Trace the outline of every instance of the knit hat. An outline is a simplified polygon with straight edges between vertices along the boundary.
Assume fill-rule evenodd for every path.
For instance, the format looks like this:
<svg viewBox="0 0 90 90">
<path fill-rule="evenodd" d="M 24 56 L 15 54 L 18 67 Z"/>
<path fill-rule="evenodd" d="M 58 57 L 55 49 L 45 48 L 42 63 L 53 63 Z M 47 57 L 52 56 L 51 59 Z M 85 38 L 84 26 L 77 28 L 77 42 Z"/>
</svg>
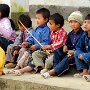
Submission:
<svg viewBox="0 0 90 90">
<path fill-rule="evenodd" d="M 81 12 L 79 11 L 74 11 L 76 12 L 72 12 L 68 18 L 69 23 L 71 20 L 74 20 L 78 22 L 82 25 L 83 23 L 83 16 Z"/>
</svg>

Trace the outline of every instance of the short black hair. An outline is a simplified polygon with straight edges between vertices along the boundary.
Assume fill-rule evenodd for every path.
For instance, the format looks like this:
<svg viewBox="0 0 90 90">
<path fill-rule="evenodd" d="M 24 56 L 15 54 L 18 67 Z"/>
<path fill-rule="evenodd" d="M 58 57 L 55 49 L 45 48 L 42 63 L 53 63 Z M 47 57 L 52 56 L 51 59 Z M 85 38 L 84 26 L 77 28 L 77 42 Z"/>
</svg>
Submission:
<svg viewBox="0 0 90 90">
<path fill-rule="evenodd" d="M 60 28 L 63 27 L 64 23 L 64 19 L 63 16 L 58 13 L 54 13 L 56 14 L 51 15 L 49 19 L 50 20 L 54 20 L 55 24 L 60 24 Z"/>
<path fill-rule="evenodd" d="M 85 18 L 85 20 L 90 20 L 90 14 L 88 14 Z"/>
<path fill-rule="evenodd" d="M 19 25 L 21 25 L 21 23 L 25 26 L 25 27 L 29 28 L 32 27 L 32 23 L 31 19 L 28 15 L 22 14 L 18 17 L 18 20 Z M 20 21 L 22 22 L 20 23 L 19 21 Z"/>
<path fill-rule="evenodd" d="M 47 17 L 48 21 L 50 16 L 50 11 L 49 10 L 45 8 L 42 8 L 38 10 L 37 9 L 36 14 L 42 14 L 43 18 L 46 19 Z"/>
<path fill-rule="evenodd" d="M 10 9 L 10 7 L 6 4 L 0 4 L 0 6 L 1 18 L 8 17 L 9 17 Z"/>
</svg>

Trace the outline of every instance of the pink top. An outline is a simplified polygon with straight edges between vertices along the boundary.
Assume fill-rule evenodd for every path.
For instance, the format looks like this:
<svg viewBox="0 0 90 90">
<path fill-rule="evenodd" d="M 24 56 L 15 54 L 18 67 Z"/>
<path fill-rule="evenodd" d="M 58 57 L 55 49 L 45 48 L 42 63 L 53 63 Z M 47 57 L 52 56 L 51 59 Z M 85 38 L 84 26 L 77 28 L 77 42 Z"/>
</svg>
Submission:
<svg viewBox="0 0 90 90">
<path fill-rule="evenodd" d="M 16 39 L 16 35 L 15 30 L 14 32 L 11 26 L 10 20 L 8 18 L 4 18 L 0 20 L 0 33 L 4 38 L 14 41 Z"/>
</svg>

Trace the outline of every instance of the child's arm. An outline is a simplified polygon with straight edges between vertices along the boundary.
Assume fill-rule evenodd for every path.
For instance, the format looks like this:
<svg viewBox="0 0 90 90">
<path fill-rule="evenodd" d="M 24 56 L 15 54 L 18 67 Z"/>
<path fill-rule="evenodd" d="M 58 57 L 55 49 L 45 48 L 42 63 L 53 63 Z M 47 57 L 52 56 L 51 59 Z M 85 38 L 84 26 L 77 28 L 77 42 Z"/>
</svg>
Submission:
<svg viewBox="0 0 90 90">
<path fill-rule="evenodd" d="M 9 19 L 3 19 L 1 25 L 4 27 L 0 27 L 0 31 L 5 38 L 9 38 L 11 35 L 13 30 L 12 29 L 11 24 Z"/>
</svg>

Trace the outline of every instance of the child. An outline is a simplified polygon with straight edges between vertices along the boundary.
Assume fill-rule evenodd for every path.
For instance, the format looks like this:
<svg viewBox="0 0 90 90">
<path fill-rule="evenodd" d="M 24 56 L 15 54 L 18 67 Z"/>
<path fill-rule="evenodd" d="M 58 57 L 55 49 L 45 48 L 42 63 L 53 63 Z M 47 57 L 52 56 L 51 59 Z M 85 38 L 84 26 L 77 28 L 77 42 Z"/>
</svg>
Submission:
<svg viewBox="0 0 90 90">
<path fill-rule="evenodd" d="M 44 68 L 44 61 L 45 63 L 45 69 L 47 70 L 51 68 L 53 64 L 53 54 L 54 50 L 56 50 L 58 48 L 63 46 L 66 40 L 67 36 L 67 35 L 66 31 L 62 28 L 64 24 L 64 20 L 63 16 L 57 13 L 56 13 L 52 15 L 51 15 L 49 19 L 49 21 L 51 33 L 50 38 L 51 36 L 51 44 L 49 45 L 43 45 L 41 48 L 43 51 L 37 51 L 32 54 L 33 61 L 36 67 L 38 72 L 41 70 L 39 70 L 41 66 L 41 68 Z M 50 54 L 48 55 L 46 54 L 48 53 L 44 52 L 46 50 L 50 51 Z M 31 64 L 30 64 L 31 66 L 33 65 Z"/>
<path fill-rule="evenodd" d="M 83 25 L 85 30 L 85 31 L 80 40 L 79 41 L 76 46 L 75 59 L 77 70 L 82 70 L 82 72 L 78 74 L 73 75 L 75 76 L 79 76 L 80 77 L 84 76 L 84 77 L 88 82 L 88 75 L 90 75 L 90 14 L 88 14 L 85 18 Z"/>
<path fill-rule="evenodd" d="M 38 50 L 42 47 L 41 46 L 42 45 L 46 45 L 50 44 L 50 30 L 48 26 L 47 25 L 49 18 L 50 14 L 49 10 L 45 8 L 40 8 L 42 9 L 37 10 L 36 15 L 37 23 L 38 27 L 32 32 L 32 34 L 40 43 L 41 45 L 35 40 L 32 36 L 28 38 L 25 42 L 22 43 L 23 48 L 25 48 L 29 45 L 28 42 L 33 44 L 32 45 L 29 49 L 31 51 L 32 50 L 33 51 Z M 14 73 L 16 75 L 20 75 L 26 72 L 32 71 L 34 69 L 29 66 L 27 66 L 23 68 L 18 70 L 14 70 L 13 74 Z M 23 55 L 27 55 L 25 54 L 22 55 L 23 58 Z M 20 62 L 22 59 L 20 60 L 19 58 Z"/>
<path fill-rule="evenodd" d="M 15 30 L 14 32 L 11 26 L 10 20 L 9 19 L 10 7 L 8 5 L 4 4 L 0 4 L 0 43 L 4 44 L 3 45 L 3 48 L 6 52 L 7 48 L 8 45 L 13 43 L 16 37 L 16 35 Z"/>
<path fill-rule="evenodd" d="M 83 21 L 83 17 L 81 13 L 78 11 L 74 11 L 76 12 L 71 13 L 69 17 L 68 18 L 68 19 L 70 26 L 73 30 L 68 34 L 68 39 L 67 37 L 66 43 L 63 48 L 64 49 L 61 48 L 57 49 L 54 53 L 54 60 L 53 69 L 47 72 L 43 73 L 40 74 L 45 78 L 49 78 L 52 74 L 52 76 L 56 75 L 60 75 L 69 69 L 69 65 L 71 64 L 72 66 L 74 63 L 74 59 L 73 55 L 75 50 L 75 47 L 83 32 L 82 28 L 81 27 Z"/>
<path fill-rule="evenodd" d="M 5 53 L 3 49 L 1 47 L 2 45 L 0 43 L 0 76 L 4 74 L 3 72 L 5 61 Z"/>
<path fill-rule="evenodd" d="M 21 32 L 20 33 L 18 37 L 16 39 L 14 43 L 15 44 L 10 44 L 7 49 L 7 50 L 6 54 L 7 52 L 6 57 L 6 63 L 5 67 L 8 68 L 13 68 L 16 66 L 16 62 L 17 58 L 16 61 L 13 57 L 13 54 L 17 52 L 17 55 L 19 50 L 20 50 L 21 46 L 21 45 L 25 40 L 26 39 L 30 36 L 30 33 L 28 32 L 32 32 L 33 28 L 32 30 L 32 22 L 29 16 L 27 15 L 22 14 L 22 15 L 19 16 L 17 23 Z M 24 24 L 26 28 L 28 28 L 26 31 L 25 27 L 24 29 L 21 23 L 19 22 L 20 20 L 23 24 L 23 26 Z"/>
</svg>

